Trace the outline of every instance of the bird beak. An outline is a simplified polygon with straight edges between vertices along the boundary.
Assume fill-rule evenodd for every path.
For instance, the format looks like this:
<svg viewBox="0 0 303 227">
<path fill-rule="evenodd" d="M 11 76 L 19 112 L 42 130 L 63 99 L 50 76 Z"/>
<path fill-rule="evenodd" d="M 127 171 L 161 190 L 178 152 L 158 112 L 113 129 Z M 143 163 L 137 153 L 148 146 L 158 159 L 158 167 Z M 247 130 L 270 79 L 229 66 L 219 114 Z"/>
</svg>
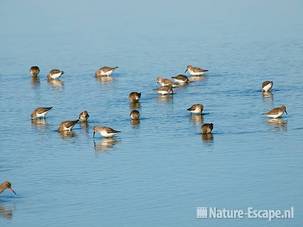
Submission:
<svg viewBox="0 0 303 227">
<path fill-rule="evenodd" d="M 93 139 L 95 136 L 95 131 L 93 131 Z"/>
<path fill-rule="evenodd" d="M 16 195 L 16 192 L 11 188 L 9 188 L 10 191 L 15 195 Z"/>
<path fill-rule="evenodd" d="M 184 73 L 185 73 L 189 70 L 188 69 L 187 67 Z"/>
<path fill-rule="evenodd" d="M 288 115 L 287 111 L 285 109 L 285 113 Z"/>
</svg>

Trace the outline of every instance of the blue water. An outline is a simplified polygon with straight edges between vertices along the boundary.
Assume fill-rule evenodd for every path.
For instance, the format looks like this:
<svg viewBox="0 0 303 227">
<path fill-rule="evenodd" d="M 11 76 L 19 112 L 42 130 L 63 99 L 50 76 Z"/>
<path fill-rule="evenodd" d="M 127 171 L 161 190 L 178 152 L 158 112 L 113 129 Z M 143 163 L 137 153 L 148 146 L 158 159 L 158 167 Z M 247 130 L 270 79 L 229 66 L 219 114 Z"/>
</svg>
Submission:
<svg viewBox="0 0 303 227">
<path fill-rule="evenodd" d="M 226 226 L 300 226 L 302 222 L 303 202 L 302 184 L 303 140 L 303 63 L 303 1 L 193 1 L 123 1 L 87 1 L 80 3 L 59 0 L 48 2 L 33 0 L 23 1 L 5 0 L 0 3 L 0 149 L 0 181 L 10 180 L 17 193 L 16 197 L 6 191 L 0 195 L 0 226 Z M 245 208 L 250 206 L 261 209 L 287 209 L 293 205 L 296 218 L 288 220 L 252 220 L 196 219 L 196 207 L 214 207 L 236 209 Z M 209 68 L 209 73 L 201 80 L 176 90 L 176 94 L 170 99 L 159 98 L 153 90 L 156 86 L 155 79 L 159 74 L 168 77 L 183 72 L 188 64 Z M 64 137 L 55 131 L 61 121 L 76 118 L 82 110 L 87 110 L 91 116 L 88 126 L 75 126 L 73 137 Z M 129 119 L 130 107 L 127 96 L 130 91 L 142 91 L 142 97 L 139 110 L 142 117 L 139 125 L 132 125 Z M 115 140 L 92 139 L 92 126 L 102 124 L 123 131 Z M 285 103 L 289 114 L 279 123 L 269 123 L 262 113 Z M 103 65 L 119 66 L 112 82 L 105 83 L 95 79 L 94 72 Z M 54 106 L 45 122 L 35 124 L 30 121 L 30 113 L 38 106 Z M 51 68 L 59 68 L 65 71 L 61 83 L 52 84 L 47 82 L 46 75 Z M 202 118 L 190 116 L 186 110 L 192 103 L 204 103 L 206 113 Z M 205 139 L 198 133 L 203 122 L 214 122 L 213 138 Z M 274 89 L 271 97 L 263 97 L 259 89 L 263 80 L 274 80 Z M 31 80 L 28 72 L 30 65 L 40 65 L 40 82 Z"/>
</svg>

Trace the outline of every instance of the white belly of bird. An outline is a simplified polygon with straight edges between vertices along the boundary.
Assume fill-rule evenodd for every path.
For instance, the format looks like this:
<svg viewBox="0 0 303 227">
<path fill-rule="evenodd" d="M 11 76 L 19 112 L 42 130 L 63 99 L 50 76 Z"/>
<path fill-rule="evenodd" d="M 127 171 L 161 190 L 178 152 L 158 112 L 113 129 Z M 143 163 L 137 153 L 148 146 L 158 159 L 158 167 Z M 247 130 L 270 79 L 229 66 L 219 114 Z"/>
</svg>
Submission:
<svg viewBox="0 0 303 227">
<path fill-rule="evenodd" d="M 181 84 L 185 84 L 187 82 L 181 79 L 175 79 L 174 77 L 174 81 L 177 83 Z"/>
<path fill-rule="evenodd" d="M 117 134 L 115 133 L 109 133 L 105 131 L 101 131 L 100 134 L 104 137 L 108 137 L 106 138 L 111 137 L 112 137 Z"/>
<path fill-rule="evenodd" d="M 162 95 L 166 95 L 170 93 L 167 91 L 162 90 L 158 90 L 157 92 Z"/>
<path fill-rule="evenodd" d="M 61 77 L 62 73 L 60 72 L 61 73 L 56 73 L 50 74 L 50 77 L 53 79 L 59 79 L 57 78 Z"/>
<path fill-rule="evenodd" d="M 192 113 L 201 113 L 201 109 L 197 108 L 195 110 L 189 111 Z"/>
<path fill-rule="evenodd" d="M 271 83 L 263 87 L 263 91 L 267 92 L 272 88 L 272 84 Z"/>
<path fill-rule="evenodd" d="M 71 127 L 64 127 L 64 131 L 69 131 L 69 133 L 72 129 L 72 125 Z"/>
<path fill-rule="evenodd" d="M 43 113 L 38 114 L 40 113 L 37 113 L 36 116 L 38 118 L 44 118 L 46 116 L 47 112 L 47 111 Z"/>
<path fill-rule="evenodd" d="M 110 76 L 112 74 L 113 70 L 105 71 L 101 70 L 101 75 L 108 76 Z"/>
<path fill-rule="evenodd" d="M 282 116 L 283 114 L 282 110 L 281 112 L 280 112 L 277 114 L 268 114 L 267 116 L 271 118 L 278 118 Z"/>
<path fill-rule="evenodd" d="M 199 76 L 204 74 L 204 72 L 195 72 L 191 70 L 188 70 L 190 74 L 190 75 L 195 76 Z"/>
<path fill-rule="evenodd" d="M 171 83 L 165 82 L 160 82 L 158 83 L 162 86 L 166 86 L 171 85 Z"/>
</svg>

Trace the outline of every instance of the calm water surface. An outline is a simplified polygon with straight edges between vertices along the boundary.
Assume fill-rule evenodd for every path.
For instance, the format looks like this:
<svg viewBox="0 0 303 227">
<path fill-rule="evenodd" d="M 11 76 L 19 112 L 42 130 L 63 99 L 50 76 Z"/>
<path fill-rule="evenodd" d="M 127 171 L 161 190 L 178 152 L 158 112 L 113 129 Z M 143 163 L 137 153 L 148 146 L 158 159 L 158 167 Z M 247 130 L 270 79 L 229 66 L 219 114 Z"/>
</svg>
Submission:
<svg viewBox="0 0 303 227">
<path fill-rule="evenodd" d="M 137 1 L 119 2 L 91 1 L 80 4 L 69 1 L 53 1 L 49 3 L 32 0 L 24 2 L 3 0 L 0 7 L 0 126 L 0 180 L 10 179 L 17 193 L 17 198 L 5 191 L 0 197 L 0 226 L 298 226 L 302 223 L 303 201 L 302 187 L 303 161 L 303 64 L 303 6 L 301 1 L 267 1 L 246 2 L 242 1 L 188 1 L 181 3 L 155 1 L 148 3 Z M 285 209 L 295 207 L 295 220 L 206 220 L 196 219 L 196 210 L 198 206 L 234 208 Z M 168 77 L 184 72 L 186 64 L 201 66 L 211 70 L 204 78 L 176 91 L 175 95 L 169 99 L 159 98 L 154 92 L 156 76 L 161 75 Z M 91 115 L 88 125 L 76 125 L 73 137 L 64 137 L 56 132 L 58 124 L 64 120 L 77 118 L 79 113 L 86 109 Z M 142 118 L 139 125 L 132 125 L 129 118 L 130 107 L 127 96 L 130 91 L 142 91 L 142 98 L 139 108 Z M 123 131 L 116 139 L 92 139 L 92 127 L 97 124 L 102 124 Z M 279 122 L 269 122 L 261 113 L 285 103 L 289 114 Z M 104 65 L 119 66 L 111 83 L 95 80 L 94 71 Z M 31 122 L 30 112 L 38 106 L 53 106 L 46 120 L 41 122 Z M 61 83 L 47 83 L 46 73 L 53 68 L 59 68 L 65 71 Z M 185 109 L 196 102 L 205 104 L 205 114 L 202 118 L 190 116 Z M 204 138 L 198 133 L 202 122 L 213 122 L 215 126 L 213 138 Z M 274 80 L 274 89 L 271 97 L 263 97 L 260 91 L 262 80 Z M 30 65 L 40 65 L 40 81 L 32 81 L 28 72 Z"/>
</svg>

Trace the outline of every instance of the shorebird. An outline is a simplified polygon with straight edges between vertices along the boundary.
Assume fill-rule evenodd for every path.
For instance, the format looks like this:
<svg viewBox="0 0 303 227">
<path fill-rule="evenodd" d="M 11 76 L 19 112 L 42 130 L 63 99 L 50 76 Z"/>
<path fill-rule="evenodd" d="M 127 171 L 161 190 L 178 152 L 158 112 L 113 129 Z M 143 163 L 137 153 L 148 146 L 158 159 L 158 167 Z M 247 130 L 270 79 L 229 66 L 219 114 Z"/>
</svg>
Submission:
<svg viewBox="0 0 303 227">
<path fill-rule="evenodd" d="M 117 66 L 115 67 L 111 67 L 105 66 L 100 68 L 96 71 L 95 76 L 98 77 L 111 76 L 111 74 L 112 74 L 114 70 L 118 68 Z"/>
<path fill-rule="evenodd" d="M 73 128 L 79 121 L 78 119 L 76 120 L 70 120 L 64 121 L 59 124 L 58 131 L 61 132 L 71 132 Z"/>
<path fill-rule="evenodd" d="M 273 82 L 274 81 L 264 81 L 262 84 L 262 91 L 265 92 L 270 92 L 272 90 Z"/>
<path fill-rule="evenodd" d="M 172 86 L 162 86 L 160 87 L 156 89 L 155 89 L 158 94 L 163 95 L 168 95 L 173 94 L 173 90 Z"/>
<path fill-rule="evenodd" d="M 202 134 L 207 134 L 212 133 L 213 127 L 213 123 L 206 123 L 202 125 L 201 128 Z"/>
<path fill-rule="evenodd" d="M 30 71 L 30 75 L 31 73 L 32 77 L 37 77 L 40 72 L 40 70 L 38 66 L 31 66 Z"/>
<path fill-rule="evenodd" d="M 156 82 L 162 86 L 173 86 L 173 81 L 169 79 L 161 77 L 157 77 L 156 80 Z"/>
<path fill-rule="evenodd" d="M 102 137 L 109 138 L 115 136 L 116 134 L 120 132 L 121 131 L 118 131 L 109 127 L 99 126 L 95 126 L 93 129 L 93 137 L 95 137 L 95 133 L 100 133 Z"/>
<path fill-rule="evenodd" d="M 64 71 L 57 69 L 53 69 L 48 73 L 47 77 L 49 80 L 54 79 L 59 79 L 64 73 Z"/>
<path fill-rule="evenodd" d="M 186 74 L 187 70 L 191 76 L 200 76 L 206 73 L 209 70 L 201 68 L 192 66 L 193 65 L 188 65 L 185 71 Z"/>
<path fill-rule="evenodd" d="M 268 117 L 276 119 L 276 118 L 280 118 L 284 113 L 284 111 L 287 115 L 286 106 L 284 105 L 279 106 L 281 107 L 277 107 L 268 112 L 265 113 L 267 116 Z"/>
<path fill-rule="evenodd" d="M 202 104 L 193 104 L 190 108 L 186 109 L 192 113 L 197 114 L 202 114 L 203 110 L 203 108 L 204 108 Z"/>
<path fill-rule="evenodd" d="M 40 107 L 36 108 L 31 114 L 31 118 L 33 119 L 40 118 L 45 118 L 49 110 L 53 108 L 54 107 Z"/>
<path fill-rule="evenodd" d="M 79 114 L 79 121 L 82 122 L 87 122 L 89 117 L 89 115 L 87 111 L 86 110 L 82 112 Z"/>
<path fill-rule="evenodd" d="M 131 92 L 128 97 L 129 97 L 129 101 L 132 102 L 139 102 L 139 101 L 141 97 L 141 93 L 139 92 Z"/>
<path fill-rule="evenodd" d="M 187 76 L 180 74 L 177 75 L 171 78 L 177 83 L 183 85 L 189 83 L 189 80 Z"/>
<path fill-rule="evenodd" d="M 12 186 L 10 182 L 6 181 L 4 181 L 4 182 L 0 184 L 0 193 L 1 193 L 6 190 L 6 189 L 10 191 L 16 195 L 16 193 L 12 188 Z"/>
<path fill-rule="evenodd" d="M 130 112 L 130 116 L 131 120 L 139 120 L 140 118 L 140 112 L 138 110 L 134 110 Z"/>
</svg>

